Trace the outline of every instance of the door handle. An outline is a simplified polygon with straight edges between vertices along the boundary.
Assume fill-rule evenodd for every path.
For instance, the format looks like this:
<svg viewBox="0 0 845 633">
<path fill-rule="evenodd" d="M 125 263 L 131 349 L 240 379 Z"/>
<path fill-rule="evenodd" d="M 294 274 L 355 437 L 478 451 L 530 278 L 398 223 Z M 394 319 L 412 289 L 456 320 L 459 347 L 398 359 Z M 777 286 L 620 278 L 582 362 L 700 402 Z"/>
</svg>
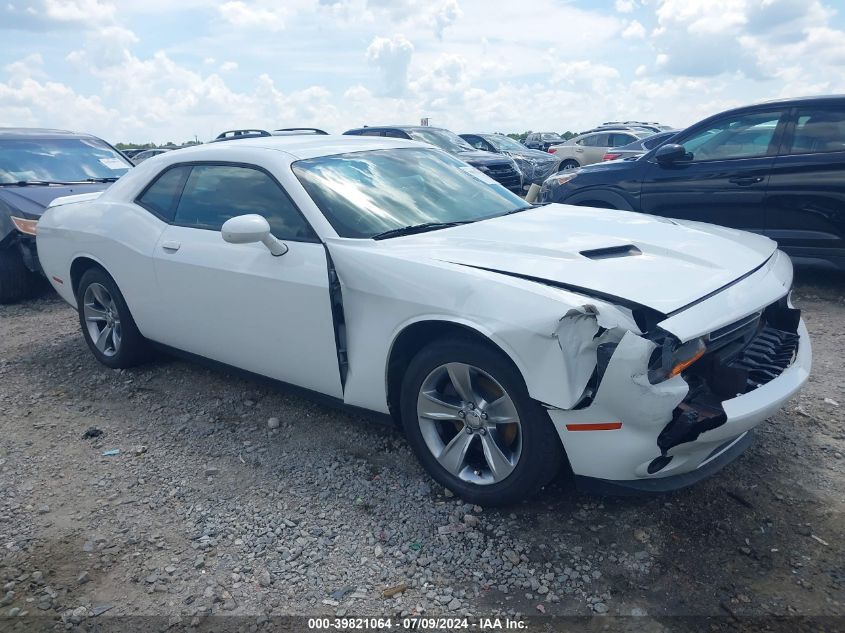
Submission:
<svg viewBox="0 0 845 633">
<path fill-rule="evenodd" d="M 734 177 L 729 179 L 729 183 L 735 184 L 739 186 L 748 186 L 762 182 L 765 179 L 761 176 L 753 177 Z"/>
<path fill-rule="evenodd" d="M 174 241 L 166 241 L 161 244 L 163 250 L 174 253 L 178 251 L 181 246 L 180 242 Z"/>
<path fill-rule="evenodd" d="M 578 148 L 574 150 L 576 151 L 574 152 L 579 153 L 583 153 L 584 150 L 579 148 Z"/>
</svg>

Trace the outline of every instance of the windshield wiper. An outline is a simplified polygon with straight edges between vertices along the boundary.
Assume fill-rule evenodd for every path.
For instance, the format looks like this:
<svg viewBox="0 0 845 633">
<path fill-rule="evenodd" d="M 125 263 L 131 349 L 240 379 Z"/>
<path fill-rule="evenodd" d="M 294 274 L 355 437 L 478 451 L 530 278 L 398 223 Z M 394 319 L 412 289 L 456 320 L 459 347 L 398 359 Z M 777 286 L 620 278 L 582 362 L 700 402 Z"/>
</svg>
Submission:
<svg viewBox="0 0 845 633">
<path fill-rule="evenodd" d="M 37 180 L 21 180 L 23 181 L 9 182 L 4 182 L 0 183 L 0 186 L 38 186 L 61 185 L 71 184 L 70 183 L 53 181 Z"/>
<path fill-rule="evenodd" d="M 105 183 L 110 183 L 118 181 L 118 177 L 93 177 L 91 178 L 87 178 L 82 182 Z"/>
<path fill-rule="evenodd" d="M 372 236 L 372 239 L 378 240 L 401 236 L 408 235 L 457 226 L 473 222 L 475 220 L 469 220 L 465 221 L 443 222 L 430 222 L 391 229 Z"/>
</svg>

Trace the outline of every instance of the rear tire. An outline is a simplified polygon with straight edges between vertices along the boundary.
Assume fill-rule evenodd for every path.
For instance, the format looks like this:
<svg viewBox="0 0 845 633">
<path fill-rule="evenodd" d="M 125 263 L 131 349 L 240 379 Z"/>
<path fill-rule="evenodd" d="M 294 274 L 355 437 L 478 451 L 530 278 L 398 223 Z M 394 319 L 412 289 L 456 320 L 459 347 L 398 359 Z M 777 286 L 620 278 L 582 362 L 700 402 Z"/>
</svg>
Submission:
<svg viewBox="0 0 845 633">
<path fill-rule="evenodd" d="M 27 296 L 35 276 L 27 269 L 17 248 L 13 247 L 0 250 L 0 304 L 6 304 L 15 302 Z"/>
<path fill-rule="evenodd" d="M 113 369 L 133 367 L 150 359 L 150 347 L 148 341 L 140 333 L 121 293 L 113 279 L 102 268 L 91 268 L 82 275 L 77 291 L 78 314 L 84 338 L 95 357 L 102 364 Z"/>
<path fill-rule="evenodd" d="M 435 341 L 420 351 L 411 361 L 404 377 L 401 394 L 402 422 L 408 441 L 422 465 L 436 481 L 470 503 L 486 506 L 509 505 L 533 495 L 556 476 L 563 460 L 563 449 L 557 433 L 544 408 L 530 397 L 521 375 L 510 359 L 497 349 L 469 339 L 455 337 Z M 466 380 L 460 376 L 465 370 Z"/>
<path fill-rule="evenodd" d="M 561 162 L 558 171 L 561 172 L 579 168 L 581 166 L 577 161 L 570 159 Z"/>
</svg>

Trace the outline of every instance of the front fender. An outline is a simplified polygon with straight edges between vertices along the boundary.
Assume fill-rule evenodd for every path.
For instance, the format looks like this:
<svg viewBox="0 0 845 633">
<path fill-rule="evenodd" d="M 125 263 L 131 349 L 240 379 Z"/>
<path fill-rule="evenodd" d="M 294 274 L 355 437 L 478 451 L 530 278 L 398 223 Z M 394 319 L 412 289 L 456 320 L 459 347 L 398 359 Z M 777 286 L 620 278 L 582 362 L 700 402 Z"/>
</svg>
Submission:
<svg viewBox="0 0 845 633">
<path fill-rule="evenodd" d="M 604 188 L 591 188 L 593 189 L 579 190 L 574 194 L 563 199 L 563 203 L 575 205 L 592 206 L 584 203 L 598 202 L 605 204 L 615 209 L 629 211 L 635 211 L 634 205 L 627 197 L 620 193 Z"/>
</svg>

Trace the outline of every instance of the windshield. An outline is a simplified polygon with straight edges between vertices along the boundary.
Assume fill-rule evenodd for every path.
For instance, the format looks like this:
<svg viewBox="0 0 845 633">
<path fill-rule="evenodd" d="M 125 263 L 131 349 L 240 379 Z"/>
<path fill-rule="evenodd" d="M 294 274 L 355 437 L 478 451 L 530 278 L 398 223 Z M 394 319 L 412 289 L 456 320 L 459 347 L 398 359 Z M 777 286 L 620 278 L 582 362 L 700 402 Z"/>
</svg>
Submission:
<svg viewBox="0 0 845 633">
<path fill-rule="evenodd" d="M 492 135 L 483 137 L 498 150 L 503 151 L 512 151 L 525 152 L 525 146 L 511 138 L 503 135 Z"/>
<path fill-rule="evenodd" d="M 0 140 L 0 183 L 13 183 L 23 181 L 78 182 L 90 179 L 115 178 L 122 176 L 133 166 L 117 152 L 102 141 L 88 138 L 82 139 L 51 139 Z"/>
<path fill-rule="evenodd" d="M 369 238 L 389 230 L 426 223 L 471 222 L 501 215 L 527 206 L 523 200 L 468 164 L 439 152 L 426 149 L 402 148 L 351 153 L 303 160 L 293 163 L 294 173 L 315 203 L 340 236 L 351 238 Z"/>
<path fill-rule="evenodd" d="M 405 131 L 410 135 L 413 140 L 424 142 L 433 145 L 451 153 L 473 150 L 473 147 L 458 135 L 448 130 L 434 130 L 410 129 Z"/>
<path fill-rule="evenodd" d="M 543 133 L 541 136 L 542 140 L 545 141 L 564 142 L 563 138 L 557 134 L 553 133 Z"/>
</svg>

